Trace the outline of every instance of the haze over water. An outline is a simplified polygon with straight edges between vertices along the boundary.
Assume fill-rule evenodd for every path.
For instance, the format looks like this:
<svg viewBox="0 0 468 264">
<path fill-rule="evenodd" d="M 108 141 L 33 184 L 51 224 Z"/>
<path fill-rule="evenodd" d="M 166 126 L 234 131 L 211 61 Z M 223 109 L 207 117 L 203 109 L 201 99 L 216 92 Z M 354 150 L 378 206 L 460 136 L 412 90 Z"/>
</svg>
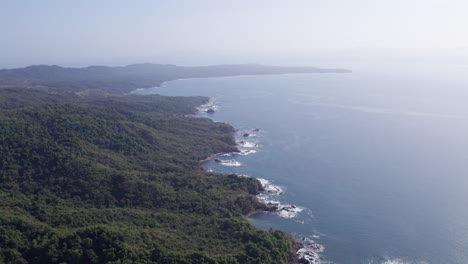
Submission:
<svg viewBox="0 0 468 264">
<path fill-rule="evenodd" d="M 261 229 L 276 228 L 308 236 L 319 235 L 315 240 L 326 248 L 322 257 L 324 262 L 339 263 L 444 263 L 457 264 L 468 263 L 468 145 L 468 67 L 450 65 L 398 65 L 382 67 L 377 65 L 371 67 L 347 66 L 355 71 L 351 74 L 309 74 L 262 76 L 247 76 L 220 78 L 182 80 L 165 83 L 163 87 L 144 90 L 142 94 L 156 93 L 166 95 L 202 95 L 215 98 L 219 110 L 210 117 L 217 121 L 230 123 L 239 130 L 258 128 L 262 130 L 254 137 L 245 139 L 260 144 L 255 154 L 233 157 L 243 165 L 231 168 L 212 162 L 205 163 L 207 167 L 223 173 L 240 173 L 269 180 L 286 189 L 279 198 L 281 203 L 298 205 L 306 209 L 295 218 L 289 219 L 270 214 L 260 214 L 252 217 L 252 222 Z"/>
</svg>

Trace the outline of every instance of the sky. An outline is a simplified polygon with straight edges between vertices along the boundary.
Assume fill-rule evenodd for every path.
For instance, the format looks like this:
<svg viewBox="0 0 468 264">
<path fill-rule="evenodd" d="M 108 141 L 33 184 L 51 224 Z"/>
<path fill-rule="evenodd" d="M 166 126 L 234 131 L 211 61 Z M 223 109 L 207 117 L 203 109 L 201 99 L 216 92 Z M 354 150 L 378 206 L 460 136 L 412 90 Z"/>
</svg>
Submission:
<svg viewBox="0 0 468 264">
<path fill-rule="evenodd" d="M 442 63 L 468 63 L 468 20 L 466 16 L 468 1 L 463 0 L 258 0 L 63 0 L 0 0 L 0 67 L 18 67 L 34 64 L 56 64 L 68 66 L 105 65 L 121 65 L 146 62 L 197 65 L 231 63 L 308 64 L 334 64 L 357 61 L 412 61 Z"/>
</svg>

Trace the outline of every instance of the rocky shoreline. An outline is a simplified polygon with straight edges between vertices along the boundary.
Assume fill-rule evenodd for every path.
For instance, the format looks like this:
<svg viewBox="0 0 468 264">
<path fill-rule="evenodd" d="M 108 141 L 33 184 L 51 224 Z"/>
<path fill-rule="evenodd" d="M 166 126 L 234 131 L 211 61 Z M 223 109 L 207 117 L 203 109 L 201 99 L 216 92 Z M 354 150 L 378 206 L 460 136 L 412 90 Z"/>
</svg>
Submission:
<svg viewBox="0 0 468 264">
<path fill-rule="evenodd" d="M 306 264 L 321 263 L 319 253 L 322 253 L 324 251 L 324 247 L 311 239 L 310 239 L 306 237 L 300 236 L 297 234 L 293 234 L 293 238 L 297 244 L 297 250 L 296 254 L 298 258 L 298 260 L 292 263 L 294 263 L 294 264 L 298 263 L 302 264 Z"/>
<path fill-rule="evenodd" d="M 266 179 L 256 178 L 261 183 L 263 191 L 257 194 L 257 198 L 264 206 L 263 208 L 250 212 L 244 216 L 247 217 L 260 213 L 271 213 L 286 218 L 294 218 L 298 213 L 302 212 L 304 208 L 294 205 L 282 205 L 276 198 L 285 191 L 281 186 L 275 185 Z M 255 132 L 260 132 L 260 129 L 256 128 L 236 132 L 237 137 L 236 144 L 238 151 L 234 152 L 220 153 L 213 154 L 199 162 L 202 163 L 212 160 L 224 166 L 241 166 L 241 163 L 232 159 L 228 160 L 218 158 L 221 157 L 230 157 L 236 155 L 248 155 L 256 152 L 255 148 L 260 147 L 257 143 L 248 141 L 245 139 L 256 136 Z M 324 247 L 311 239 L 297 234 L 290 234 L 295 243 L 296 257 L 290 264 L 314 264 L 321 263 L 319 254 L 324 251 Z M 198 107 L 199 113 L 204 113 L 213 114 L 218 109 L 213 98 L 208 103 Z M 204 168 L 209 172 L 213 170 Z M 241 176 L 248 177 L 246 174 Z M 209 113 L 208 110 L 214 110 Z"/>
<path fill-rule="evenodd" d="M 220 152 L 222 153 L 216 153 L 211 155 L 204 159 L 199 161 L 201 163 L 203 163 L 213 159 L 218 156 L 221 156 L 227 154 L 224 152 Z"/>
<path fill-rule="evenodd" d="M 275 214 L 281 217 L 288 218 L 293 218 L 304 209 L 303 208 L 295 205 L 283 205 L 278 201 L 275 198 L 283 193 L 284 189 L 277 185 L 272 184 L 270 181 L 261 178 L 257 178 L 261 184 L 263 190 L 257 196 L 258 200 L 265 206 L 263 208 L 250 212 L 244 216 L 247 217 L 260 213 L 268 213 Z M 321 263 L 320 258 L 320 253 L 324 252 L 324 247 L 311 239 L 297 234 L 291 234 L 291 236 L 295 242 L 296 257 L 290 264 L 316 264 Z M 223 162 L 229 162 L 232 160 L 222 160 L 216 157 L 238 155 L 242 155 L 240 149 L 239 152 L 219 153 L 211 155 L 205 159 L 199 162 L 202 163 L 214 159 L 216 162 L 226 166 L 231 166 L 223 164 Z M 246 175 L 241 175 L 245 177 L 250 177 Z"/>
<path fill-rule="evenodd" d="M 269 181 L 264 179 L 257 179 L 262 183 L 263 191 L 259 194 L 257 196 L 262 203 L 267 207 L 263 210 L 258 210 L 248 215 L 249 216 L 263 212 L 272 213 L 287 218 L 293 218 L 298 213 L 302 211 L 302 208 L 294 205 L 282 205 L 277 201 L 274 200 L 274 196 L 281 195 L 284 191 L 281 187 L 273 184 Z M 298 263 L 303 264 L 321 263 L 319 254 L 323 252 L 325 248 L 311 239 L 297 234 L 290 234 L 296 243 L 296 247 L 295 247 L 297 259 L 290 263 L 294 264 Z"/>
</svg>

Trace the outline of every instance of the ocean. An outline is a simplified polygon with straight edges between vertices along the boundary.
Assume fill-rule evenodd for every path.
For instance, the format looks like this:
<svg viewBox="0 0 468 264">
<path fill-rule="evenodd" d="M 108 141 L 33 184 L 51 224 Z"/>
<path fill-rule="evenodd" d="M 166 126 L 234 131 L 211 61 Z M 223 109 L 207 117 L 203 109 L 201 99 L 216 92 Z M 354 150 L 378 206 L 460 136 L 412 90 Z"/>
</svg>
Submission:
<svg viewBox="0 0 468 264">
<path fill-rule="evenodd" d="M 209 161 L 204 164 L 205 168 L 224 173 L 237 173 L 266 180 L 281 190 L 281 194 L 266 198 L 279 202 L 282 206 L 293 205 L 298 209 L 291 213 L 262 213 L 251 216 L 250 221 L 260 229 L 280 229 L 307 237 L 324 246 L 325 250 L 320 253 L 321 263 L 436 263 L 465 264 L 468 260 L 468 65 L 403 65 L 346 65 L 354 72 L 349 74 L 299 74 L 191 79 L 168 82 L 159 87 L 142 90 L 139 94 L 184 95 L 198 95 L 209 96 L 216 112 L 212 114 L 202 112 L 197 115 L 233 125 L 239 131 L 236 136 L 244 155 L 218 157 L 222 162 Z"/>
</svg>

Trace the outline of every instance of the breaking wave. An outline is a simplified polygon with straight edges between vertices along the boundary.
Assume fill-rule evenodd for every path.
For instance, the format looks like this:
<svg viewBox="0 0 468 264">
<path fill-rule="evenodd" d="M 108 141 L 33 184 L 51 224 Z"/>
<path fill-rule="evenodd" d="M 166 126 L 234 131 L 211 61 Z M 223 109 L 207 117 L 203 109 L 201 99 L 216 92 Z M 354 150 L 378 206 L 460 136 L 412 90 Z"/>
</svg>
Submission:
<svg viewBox="0 0 468 264">
<path fill-rule="evenodd" d="M 198 107 L 197 108 L 198 113 L 208 113 L 211 109 L 214 112 L 218 111 L 219 107 L 216 104 L 216 99 L 212 98 L 210 98 L 210 99 L 207 103 L 202 105 Z"/>
<path fill-rule="evenodd" d="M 429 262 L 425 261 L 410 261 L 399 258 L 392 258 L 376 257 L 378 258 L 373 258 L 367 262 L 369 263 L 367 264 L 429 264 Z"/>
<path fill-rule="evenodd" d="M 304 208 L 294 205 L 285 205 L 280 203 L 276 198 L 284 192 L 284 190 L 281 186 L 275 185 L 266 179 L 258 178 L 263 187 L 264 191 L 257 196 L 259 200 L 268 206 L 271 210 L 270 212 L 284 218 L 292 218 L 296 217 L 298 213 L 303 212 Z"/>
<path fill-rule="evenodd" d="M 246 150 L 242 149 L 238 152 L 236 152 L 226 153 L 219 156 L 223 156 L 228 157 L 232 156 L 241 155 L 243 156 L 256 153 L 257 152 L 256 150 L 252 150 L 248 149 Z"/>
<path fill-rule="evenodd" d="M 294 238 L 300 245 L 301 247 L 296 253 L 298 257 L 299 261 L 299 263 L 321 263 L 319 253 L 323 253 L 325 249 L 323 245 L 317 243 L 311 239 L 310 239 L 306 237 L 301 237 L 295 234 Z M 304 260 L 308 261 L 309 262 L 305 262 Z"/>
<path fill-rule="evenodd" d="M 227 160 L 215 159 L 216 162 L 224 166 L 235 167 L 242 166 L 242 163 L 233 159 Z"/>
<path fill-rule="evenodd" d="M 249 142 L 244 140 L 239 140 L 237 143 L 239 146 L 247 148 L 254 148 L 259 146 L 259 145 L 253 142 Z"/>
</svg>

